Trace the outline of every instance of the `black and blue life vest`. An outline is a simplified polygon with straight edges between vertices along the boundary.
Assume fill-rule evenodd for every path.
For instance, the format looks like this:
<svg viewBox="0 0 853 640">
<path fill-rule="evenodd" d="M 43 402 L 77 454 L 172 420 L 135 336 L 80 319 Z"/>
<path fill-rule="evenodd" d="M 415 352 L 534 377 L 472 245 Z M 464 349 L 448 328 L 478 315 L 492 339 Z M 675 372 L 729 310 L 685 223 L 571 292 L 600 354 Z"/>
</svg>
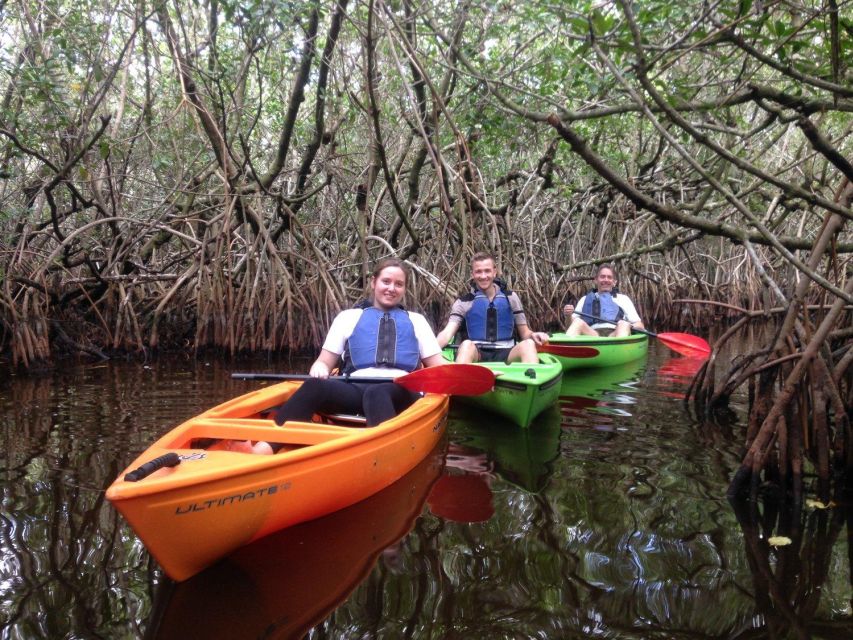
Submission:
<svg viewBox="0 0 853 640">
<path fill-rule="evenodd" d="M 583 307 L 579 312 L 582 318 L 589 324 L 600 322 L 596 318 L 615 323 L 624 318 L 624 310 L 616 303 L 614 298 L 618 291 L 614 288 L 611 293 L 599 293 L 594 289 L 590 291 L 586 294 Z"/>
<path fill-rule="evenodd" d="M 481 342 L 493 342 L 504 341 L 513 339 L 514 333 L 514 314 L 508 296 L 510 292 L 503 287 L 495 280 L 497 292 L 494 298 L 491 302 L 482 291 L 475 287 L 462 299 L 474 301 L 465 318 L 466 332 L 469 339 Z"/>
<path fill-rule="evenodd" d="M 412 372 L 420 365 L 420 350 L 414 327 L 407 311 L 401 307 L 386 311 L 370 306 L 365 307 L 347 342 L 347 360 L 345 369 L 352 371 L 371 367 L 394 368 Z"/>
</svg>

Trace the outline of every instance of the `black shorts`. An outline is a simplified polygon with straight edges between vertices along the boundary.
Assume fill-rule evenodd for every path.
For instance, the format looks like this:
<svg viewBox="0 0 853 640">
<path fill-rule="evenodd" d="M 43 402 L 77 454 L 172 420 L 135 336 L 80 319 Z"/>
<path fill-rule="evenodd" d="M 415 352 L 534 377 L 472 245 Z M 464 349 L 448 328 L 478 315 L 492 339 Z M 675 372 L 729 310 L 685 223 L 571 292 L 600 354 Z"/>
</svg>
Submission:
<svg viewBox="0 0 853 640">
<path fill-rule="evenodd" d="M 481 362 L 506 362 L 513 347 L 495 347 L 477 346 Z"/>
</svg>

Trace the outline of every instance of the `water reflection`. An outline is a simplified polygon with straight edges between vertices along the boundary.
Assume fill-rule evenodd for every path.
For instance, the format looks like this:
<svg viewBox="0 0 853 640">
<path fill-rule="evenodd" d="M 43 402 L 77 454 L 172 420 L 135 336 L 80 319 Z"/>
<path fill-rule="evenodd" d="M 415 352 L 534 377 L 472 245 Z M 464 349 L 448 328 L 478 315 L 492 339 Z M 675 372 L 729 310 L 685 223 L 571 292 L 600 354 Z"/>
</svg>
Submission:
<svg viewBox="0 0 853 640">
<path fill-rule="evenodd" d="M 780 504 L 771 496 L 758 503 L 738 500 L 731 503 L 742 531 L 749 568 L 752 575 L 752 591 L 760 626 L 770 637 L 831 638 L 853 637 L 852 606 L 849 590 L 845 589 L 853 578 L 853 504 L 847 494 L 829 508 L 815 501 L 807 501 L 807 505 Z M 846 566 L 830 553 L 846 529 L 848 556 Z M 848 575 L 848 584 L 831 579 L 833 572 Z"/>
<path fill-rule="evenodd" d="M 447 451 L 445 472 L 434 485 L 427 500 L 431 512 L 446 520 L 471 523 L 488 521 L 494 513 L 491 488 L 493 464 L 489 460 L 486 453 L 477 449 L 457 444 L 451 444 Z"/>
<path fill-rule="evenodd" d="M 448 430 L 454 443 L 461 447 L 478 452 L 487 459 L 491 470 L 506 480 L 530 492 L 538 492 L 545 487 L 552 469 L 552 463 L 559 455 L 560 417 L 556 407 L 546 410 L 536 418 L 529 428 L 523 430 L 510 421 L 463 406 L 453 406 L 448 423 Z"/>
<path fill-rule="evenodd" d="M 646 359 L 642 358 L 629 363 L 612 367 L 572 370 L 564 374 L 559 402 L 563 426 L 571 428 L 591 428 L 602 431 L 614 431 L 618 429 L 622 418 L 631 418 L 631 408 L 636 402 L 637 386 L 643 375 L 646 365 Z"/>
<path fill-rule="evenodd" d="M 326 618 L 370 572 L 381 553 L 392 558 L 398 552 L 395 545 L 412 527 L 443 464 L 444 448 L 443 444 L 406 476 L 381 492 L 353 506 L 320 519 L 295 526 L 262 539 L 239 550 L 224 560 L 187 581 L 177 584 L 167 582 L 158 595 L 158 611 L 152 620 L 147 637 L 162 640 L 173 638 L 233 639 L 238 638 L 300 638 L 312 627 Z"/>
<path fill-rule="evenodd" d="M 623 638 L 853 637 L 850 534 L 853 518 L 846 502 L 825 511 L 780 512 L 771 505 L 744 515 L 723 498 L 732 472 L 739 464 L 743 425 L 731 424 L 729 430 L 700 429 L 673 394 L 685 393 L 694 363 L 651 348 L 648 361 L 612 371 L 575 372 L 565 377 L 562 401 L 524 430 L 475 410 L 452 408 L 448 429 L 450 450 L 444 475 L 451 490 L 430 495 L 430 508 L 421 508 L 438 468 L 410 484 L 411 491 L 348 521 L 326 520 L 261 541 L 191 582 L 172 590 L 135 536 L 103 498 L 103 490 L 126 464 L 158 435 L 180 421 L 258 384 L 229 379 L 230 370 L 271 370 L 277 367 L 164 359 L 148 367 L 120 362 L 69 369 L 51 376 L 0 380 L 0 412 L 3 428 L 0 537 L 0 638 L 167 637 L 194 623 L 193 638 L 229 630 L 235 638 L 307 632 L 309 638 L 584 637 L 589 634 Z M 766 544 L 770 533 L 790 536 L 794 544 L 776 548 Z M 448 494 L 461 511 L 446 511 Z"/>
<path fill-rule="evenodd" d="M 659 393 L 666 396 L 682 400 L 686 398 L 686 391 L 708 359 L 707 357 L 695 357 L 673 356 L 668 359 L 658 367 L 656 382 L 658 386 Z"/>
</svg>

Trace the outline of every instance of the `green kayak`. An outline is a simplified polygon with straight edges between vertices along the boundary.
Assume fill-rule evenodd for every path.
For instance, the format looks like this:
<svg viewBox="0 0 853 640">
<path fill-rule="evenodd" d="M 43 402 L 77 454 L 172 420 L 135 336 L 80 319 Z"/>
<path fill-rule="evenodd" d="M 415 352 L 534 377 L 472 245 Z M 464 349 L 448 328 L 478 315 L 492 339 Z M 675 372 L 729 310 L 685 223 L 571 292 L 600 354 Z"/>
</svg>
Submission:
<svg viewBox="0 0 853 640">
<path fill-rule="evenodd" d="M 501 415 L 522 427 L 527 428 L 537 415 L 556 402 L 560 394 L 562 374 L 562 366 L 556 357 L 546 354 L 539 354 L 539 363 L 533 364 L 516 362 L 508 364 L 500 362 L 480 364 L 494 371 L 497 377 L 494 389 L 482 395 L 458 397 L 463 401 Z"/>
<path fill-rule="evenodd" d="M 564 333 L 556 333 L 549 336 L 549 345 L 542 348 L 555 356 L 562 365 L 563 370 L 608 367 L 624 364 L 645 357 L 648 347 L 648 336 L 642 333 L 636 333 L 626 337 L 596 336 L 568 336 Z"/>
</svg>

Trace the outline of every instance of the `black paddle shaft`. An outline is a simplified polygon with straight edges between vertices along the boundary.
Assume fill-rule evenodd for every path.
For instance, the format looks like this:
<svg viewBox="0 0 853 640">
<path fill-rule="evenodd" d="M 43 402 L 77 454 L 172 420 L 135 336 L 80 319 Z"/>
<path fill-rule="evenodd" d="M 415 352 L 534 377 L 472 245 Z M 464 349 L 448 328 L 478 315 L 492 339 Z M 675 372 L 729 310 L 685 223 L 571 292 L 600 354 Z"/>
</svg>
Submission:
<svg viewBox="0 0 853 640">
<path fill-rule="evenodd" d="M 232 379 L 255 380 L 273 380 L 296 381 L 303 381 L 312 379 L 311 375 L 303 374 L 256 373 L 252 372 L 244 373 L 239 372 L 230 374 Z M 387 383 L 394 382 L 396 378 L 388 377 L 369 377 L 347 376 L 329 376 L 328 380 L 336 380 L 355 383 Z"/>
</svg>

